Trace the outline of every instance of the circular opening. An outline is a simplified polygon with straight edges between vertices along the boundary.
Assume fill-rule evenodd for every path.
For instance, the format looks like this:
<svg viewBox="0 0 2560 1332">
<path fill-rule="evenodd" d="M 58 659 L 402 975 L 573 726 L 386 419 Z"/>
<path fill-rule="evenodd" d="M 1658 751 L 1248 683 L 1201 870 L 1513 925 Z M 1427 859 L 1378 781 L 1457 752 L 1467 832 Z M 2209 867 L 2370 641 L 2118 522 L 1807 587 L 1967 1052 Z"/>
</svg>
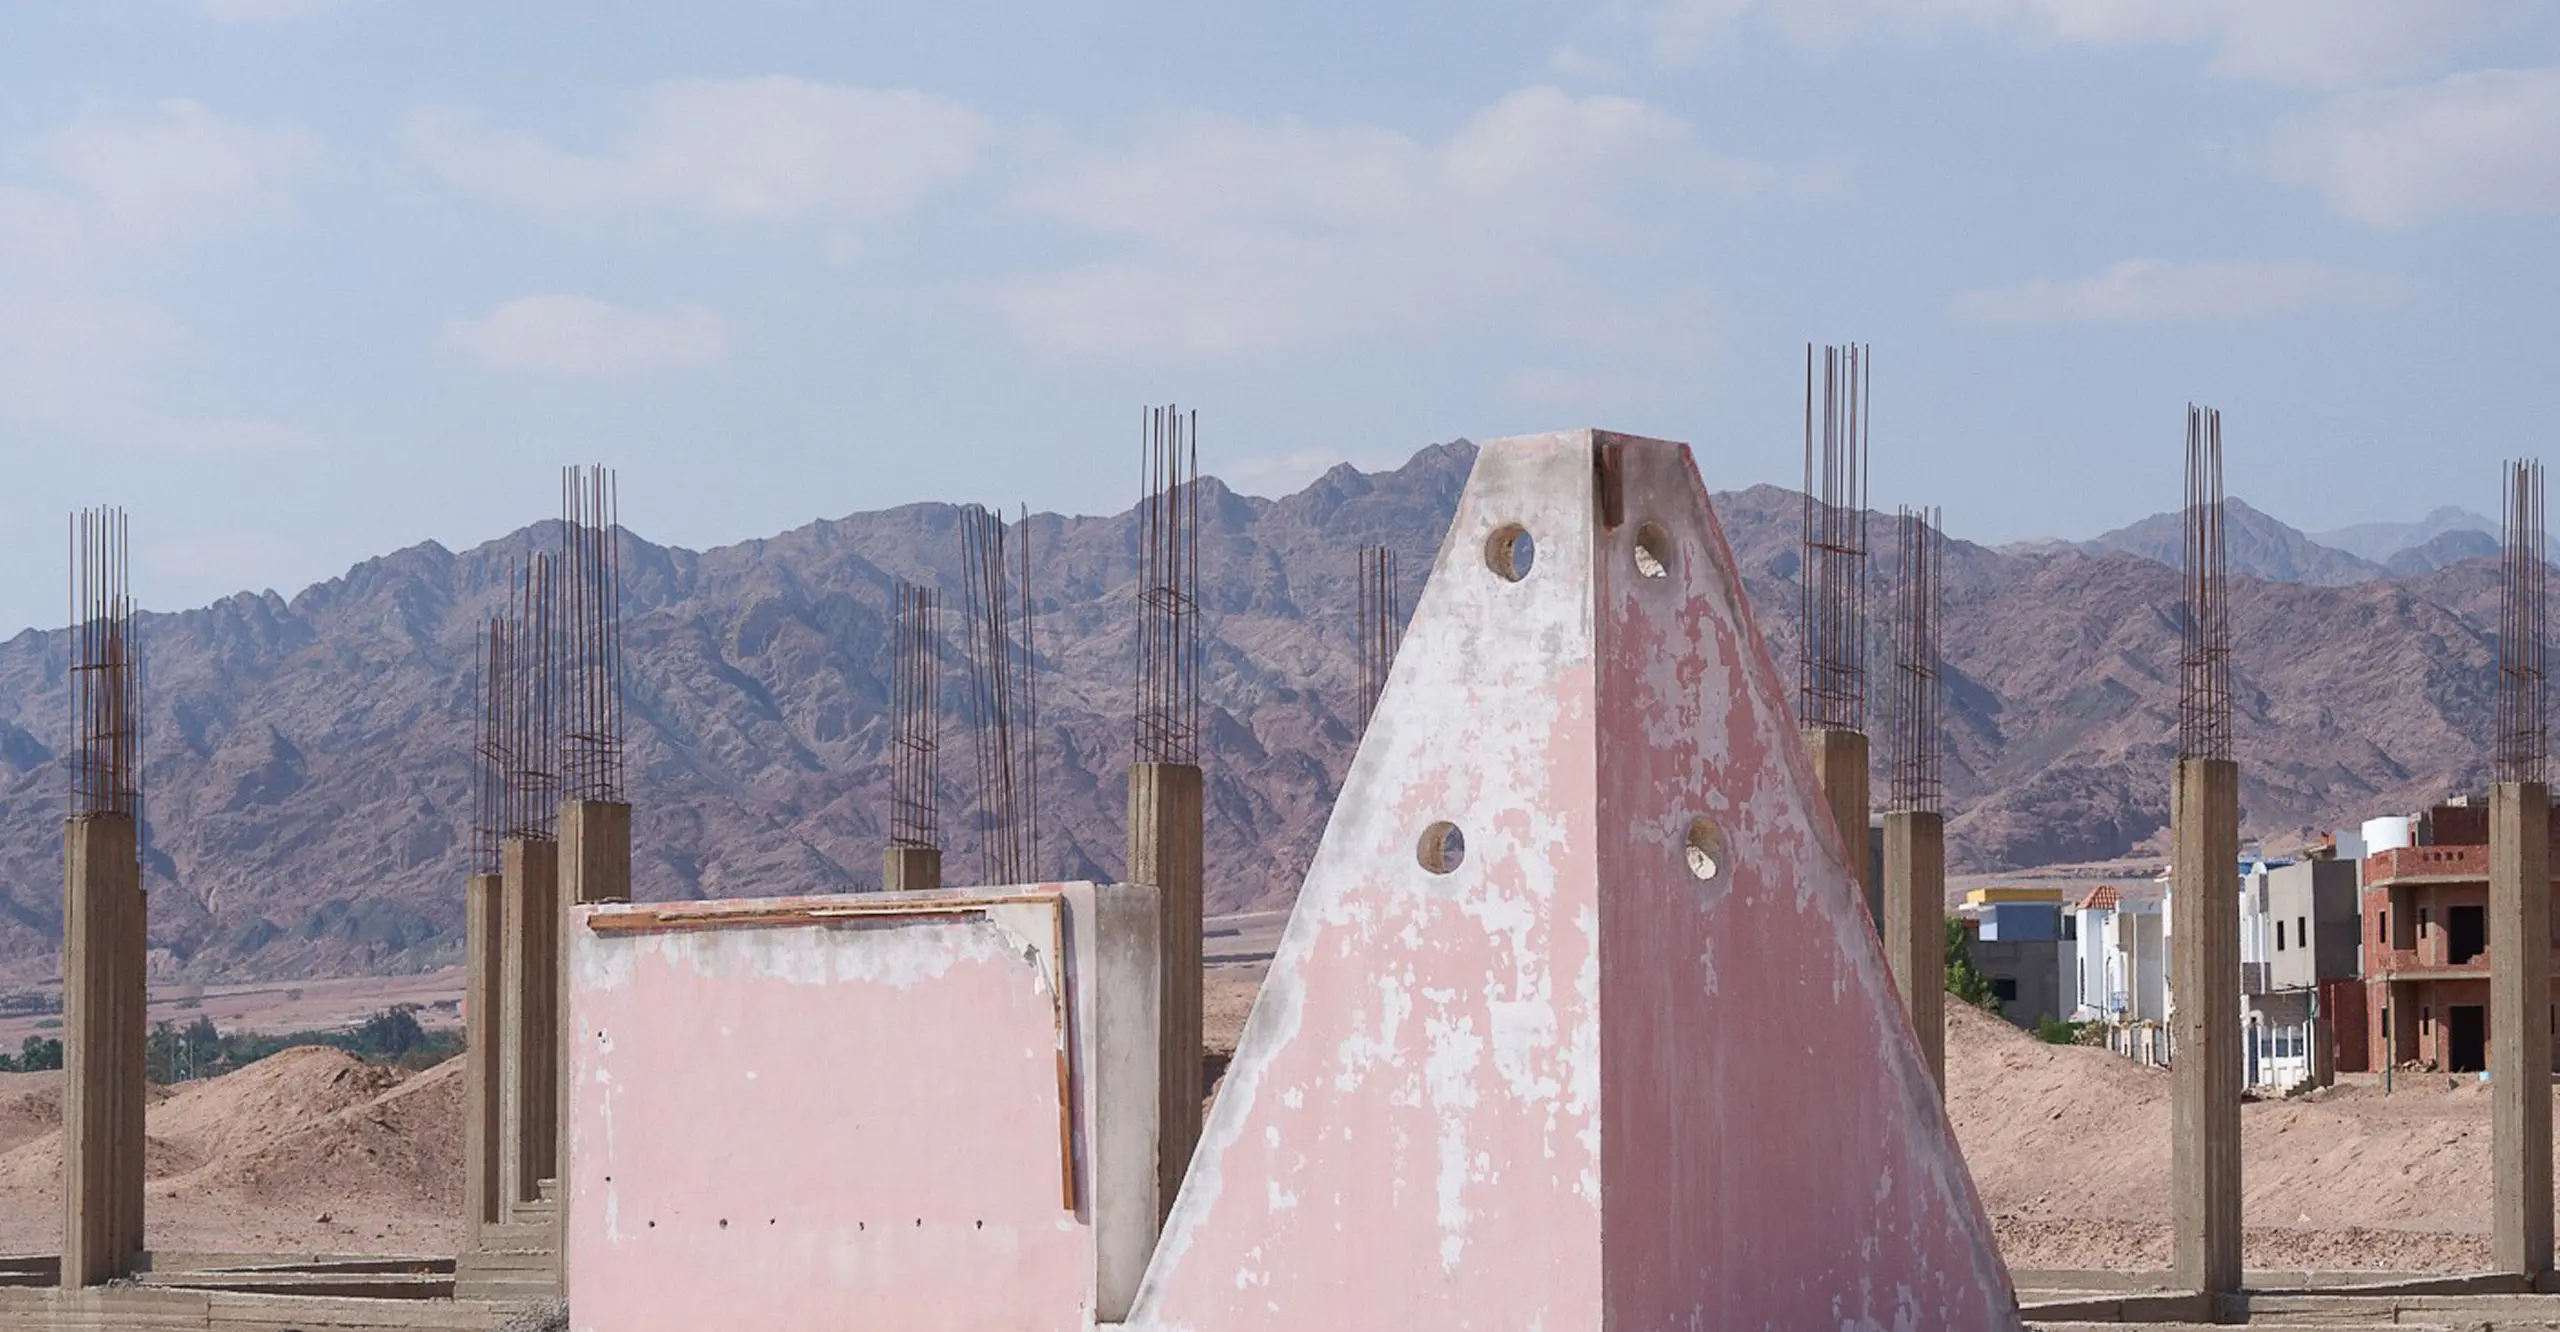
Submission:
<svg viewBox="0 0 2560 1332">
<path fill-rule="evenodd" d="M 1417 848 L 1417 857 L 1422 867 L 1434 874 L 1445 875 L 1455 870 L 1463 861 L 1466 851 L 1464 835 L 1452 822 L 1440 821 L 1432 824 L 1424 830 Z"/>
<path fill-rule="evenodd" d="M 1713 881 L 1720 875 L 1726 856 L 1721 832 L 1711 820 L 1701 817 L 1692 820 L 1687 833 L 1685 852 L 1687 866 L 1693 877 L 1701 881 Z"/>
<path fill-rule="evenodd" d="M 1640 528 L 1636 537 L 1633 553 L 1634 566 L 1643 578 L 1659 579 L 1667 576 L 1671 561 L 1672 543 L 1668 533 L 1657 524 L 1647 523 Z"/>
<path fill-rule="evenodd" d="M 1487 542 L 1486 557 L 1489 567 L 1506 581 L 1517 582 L 1526 577 L 1535 561 L 1535 542 L 1525 528 L 1517 524 L 1506 524 L 1496 529 Z"/>
</svg>

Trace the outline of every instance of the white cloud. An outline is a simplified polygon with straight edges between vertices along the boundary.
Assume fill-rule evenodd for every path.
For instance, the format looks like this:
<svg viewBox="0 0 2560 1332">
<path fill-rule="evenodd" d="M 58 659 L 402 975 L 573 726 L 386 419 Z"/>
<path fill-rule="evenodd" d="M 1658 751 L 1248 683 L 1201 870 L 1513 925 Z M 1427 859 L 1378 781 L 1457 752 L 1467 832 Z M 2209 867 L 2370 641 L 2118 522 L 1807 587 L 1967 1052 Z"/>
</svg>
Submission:
<svg viewBox="0 0 2560 1332">
<path fill-rule="evenodd" d="M 1639 101 L 1538 87 L 1507 95 L 1437 143 L 1374 127 L 1192 116 L 1165 123 L 1125 150 L 1070 158 L 1022 192 L 1023 205 L 1113 240 L 1122 253 L 1019 282 L 1001 293 L 1002 307 L 1028 341 L 1070 352 L 1199 355 L 1271 350 L 1327 339 L 1445 327 L 1528 302 L 1585 298 L 1580 256 L 1639 247 L 1654 237 L 1626 198 L 1640 190 L 1747 192 L 1781 182 L 1777 172 L 1702 151 L 1679 118 Z"/>
<path fill-rule="evenodd" d="M 198 7 L 208 18 L 225 23 L 282 21 L 309 16 L 337 8 L 344 0 L 198 0 Z"/>
<path fill-rule="evenodd" d="M 2311 186 L 2349 217 L 2382 227 L 2406 227 L 2440 216 L 2468 214 L 2560 215 L 2560 68 L 2466 72 L 2427 84 L 2347 96 L 2277 127 L 2262 152 L 2264 165 L 2278 177 Z"/>
<path fill-rule="evenodd" d="M 269 453 L 310 448 L 310 441 L 292 429 L 261 419 L 191 415 L 165 407 L 156 386 L 157 371 L 193 350 L 193 338 L 176 318 L 155 303 L 127 298 L 20 294 L 0 301 L 0 421 L 24 431 L 56 432 L 76 442 L 124 450 L 211 454 Z"/>
<path fill-rule="evenodd" d="M 544 373 L 601 376 L 652 370 L 699 368 L 719 363 L 727 355 L 727 335 L 721 317 L 709 310 L 689 305 L 664 313 L 645 312 L 573 295 L 534 295 L 506 302 L 481 319 L 455 321 L 447 327 L 448 340 L 493 368 Z"/>
<path fill-rule="evenodd" d="M 1748 21 L 1757 21 L 1797 44 L 1822 47 L 1879 35 L 1905 40 L 1930 38 L 1955 29 L 1987 32 L 2038 45 L 2189 46 L 2208 50 L 2213 70 L 2228 77 L 2299 86 L 2334 87 L 2434 74 L 2461 56 L 2512 31 L 2535 12 L 2530 0 L 1655 0 L 1636 11 L 1658 61 L 1675 64 L 1692 61 Z"/>
<path fill-rule="evenodd" d="M 250 125 L 224 119 L 194 101 L 167 100 L 141 115 L 94 113 L 11 147 L 9 178 L 0 181 L 0 263 L 61 277 L 111 258 L 162 257 L 255 220 L 283 216 L 292 208 L 290 184 L 323 156 L 318 141 L 299 129 Z"/>
<path fill-rule="evenodd" d="M 422 112 L 410 120 L 409 147 L 431 170 L 458 187 L 510 204 L 561 215 L 655 206 L 723 220 L 863 222 L 899 213 L 928 193 L 967 176 L 988 134 L 981 116 L 956 103 L 917 92 L 877 90 L 774 76 L 733 80 L 683 80 L 656 85 L 638 99 L 617 142 L 599 153 L 568 152 L 534 136 L 493 129 L 457 112 Z"/>
<path fill-rule="evenodd" d="M 2280 318 L 2316 310 L 2389 307 L 2409 299 L 2415 288 L 2405 278 L 2338 269 L 2303 261 L 2225 261 L 2177 262 L 2137 258 L 2120 262 L 2095 274 L 2067 280 L 2040 279 L 2016 286 L 1969 291 L 1954 299 L 1953 314 L 1964 323 L 2013 325 L 2238 323 Z"/>
</svg>

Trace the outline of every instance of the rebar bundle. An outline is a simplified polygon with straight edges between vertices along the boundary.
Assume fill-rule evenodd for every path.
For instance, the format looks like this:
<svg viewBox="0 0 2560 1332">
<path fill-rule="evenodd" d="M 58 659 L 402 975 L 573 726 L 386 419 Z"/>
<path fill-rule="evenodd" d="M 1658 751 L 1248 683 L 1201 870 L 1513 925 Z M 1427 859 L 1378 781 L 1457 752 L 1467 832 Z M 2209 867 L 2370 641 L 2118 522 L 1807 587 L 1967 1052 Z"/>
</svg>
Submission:
<svg viewBox="0 0 2560 1332">
<path fill-rule="evenodd" d="M 1801 726 L 1863 730 L 1866 692 L 1866 610 L 1868 559 L 1866 480 L 1868 454 L 1870 357 L 1865 345 L 1823 347 L 1819 375 L 1819 415 L 1816 409 L 1816 369 L 1812 345 L 1808 345 L 1805 438 L 1798 713 Z"/>
<path fill-rule="evenodd" d="M 127 521 L 122 509 L 101 507 L 73 514 L 69 528 L 70 688 L 74 742 L 70 778 L 70 814 L 140 816 L 142 767 L 141 671 L 135 609 L 130 589 Z"/>
<path fill-rule="evenodd" d="M 981 881 L 989 885 L 1026 882 L 1033 877 L 1038 841 L 1036 657 L 1030 587 L 1032 551 L 1026 509 L 1019 524 L 1008 526 L 998 513 L 974 506 L 961 514 L 968 613 L 968 648 L 977 767 L 980 780 Z M 1016 745 L 1017 724 L 1032 742 Z"/>
<path fill-rule="evenodd" d="M 1894 594 L 1893 641 L 1895 659 L 1889 761 L 1891 809 L 1936 813 L 1941 805 L 1943 751 L 1940 610 L 1942 595 L 1943 538 L 1936 509 L 1902 509 L 1897 512 L 1898 575 Z"/>
<path fill-rule="evenodd" d="M 1403 622 L 1397 553 L 1384 546 L 1366 546 L 1358 551 L 1358 683 L 1357 714 L 1359 731 L 1364 734 L 1380 700 L 1401 636 Z"/>
<path fill-rule="evenodd" d="M 2507 492 L 2503 514 L 2496 773 L 2498 781 L 2537 782 L 2544 780 L 2548 746 L 2545 693 L 2546 639 L 2546 520 L 2543 469 L 2538 460 L 2511 460 L 2507 465 Z"/>
<path fill-rule="evenodd" d="M 1194 764 L 1197 759 L 1199 684 L 1201 669 L 1198 605 L 1197 484 L 1197 415 L 1170 405 L 1147 409 L 1143 420 L 1139 614 L 1134 750 L 1137 762 Z"/>
<path fill-rule="evenodd" d="M 561 781 L 568 799 L 620 802 L 625 798 L 623 693 L 620 611 L 618 488 L 614 472 L 600 465 L 562 469 L 563 549 L 560 565 Z"/>
<path fill-rule="evenodd" d="M 939 597 L 934 589 L 900 580 L 893 588 L 892 712 L 895 729 L 891 745 L 893 790 L 891 840 L 897 846 L 931 848 L 939 846 L 938 804 L 940 697 L 936 625 Z"/>
<path fill-rule="evenodd" d="M 2226 760 L 2232 757 L 2229 590 L 2224 539 L 2225 502 L 2219 411 L 2190 404 L 2187 410 L 2187 450 L 2183 556 L 2182 685 L 2179 720 L 2180 758 Z"/>
<path fill-rule="evenodd" d="M 499 827 L 501 839 L 554 841 L 561 782 L 557 767 L 559 714 L 555 665 L 554 573 L 548 556 L 537 554 L 511 576 L 507 614 L 491 626 L 492 656 L 490 693 L 497 750 L 505 766 L 501 800 L 505 808 Z"/>
<path fill-rule="evenodd" d="M 476 691 L 480 707 L 473 749 L 473 811 L 472 874 L 493 876 L 501 872 L 501 846 L 513 813 L 513 756 L 508 725 L 513 655 L 509 637 L 510 617 L 504 613 L 488 618 L 475 637 Z"/>
</svg>

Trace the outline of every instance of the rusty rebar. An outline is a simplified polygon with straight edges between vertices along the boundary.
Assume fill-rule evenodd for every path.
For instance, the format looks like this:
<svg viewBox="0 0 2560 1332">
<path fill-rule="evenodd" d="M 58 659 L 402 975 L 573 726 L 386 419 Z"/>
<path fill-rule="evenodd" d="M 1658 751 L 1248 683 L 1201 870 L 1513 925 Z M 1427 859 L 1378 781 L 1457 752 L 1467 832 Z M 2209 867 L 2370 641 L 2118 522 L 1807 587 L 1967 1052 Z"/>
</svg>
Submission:
<svg viewBox="0 0 2560 1332">
<path fill-rule="evenodd" d="M 1943 797 L 1943 694 L 1940 620 L 1944 543 L 1938 510 L 1901 508 L 1897 516 L 1898 565 L 1893 604 L 1894 679 L 1891 700 L 1889 770 L 1890 809 L 1938 813 Z"/>
<path fill-rule="evenodd" d="M 2226 548 L 2221 424 L 2218 409 L 2187 406 L 2187 450 L 2183 548 L 2182 679 L 2179 720 L 2179 754 L 2182 758 L 2228 760 L 2232 755 L 2231 643 Z"/>
<path fill-rule="evenodd" d="M 1198 599 L 1198 467 L 1197 414 L 1169 405 L 1147 408 L 1142 419 L 1142 497 L 1140 505 L 1139 625 L 1135 695 L 1134 755 L 1138 762 L 1197 763 L 1201 661 Z"/>
<path fill-rule="evenodd" d="M 973 505 L 961 513 L 974 747 L 981 789 L 979 807 L 981 880 L 988 885 L 1027 882 L 1034 876 L 1038 844 L 1037 684 L 1031 576 L 1032 552 L 1027 511 L 1011 526 L 996 512 Z M 1016 743 L 1017 724 L 1030 736 L 1029 743 Z"/>
<path fill-rule="evenodd" d="M 560 562 L 561 782 L 567 798 L 618 802 L 625 799 L 625 752 L 617 478 L 610 468 L 594 465 L 562 469 L 563 546 Z"/>
<path fill-rule="evenodd" d="M 1364 734 L 1381 699 L 1400 639 L 1403 625 L 1400 577 L 1396 552 L 1383 545 L 1362 547 L 1358 553 L 1357 697 L 1355 710 L 1358 732 Z"/>
<path fill-rule="evenodd" d="M 69 685 L 73 726 L 69 805 L 71 815 L 128 815 L 140 821 L 142 800 L 141 657 L 136 612 L 131 592 L 127 519 L 121 508 L 104 507 L 76 512 L 69 523 Z"/>
<path fill-rule="evenodd" d="M 538 552 L 512 574 L 505 634 L 505 674 L 497 682 L 505 715 L 500 720 L 506 754 L 506 816 L 502 826 L 502 837 L 531 841 L 554 841 L 561 786 L 559 763 L 559 678 L 557 672 L 556 584 L 552 560 Z"/>
<path fill-rule="evenodd" d="M 891 744 L 893 790 L 891 840 L 897 846 L 931 848 L 939 846 L 938 792 L 939 784 L 940 680 L 937 629 L 939 598 L 935 589 L 900 580 L 893 587 L 892 707 L 894 730 Z"/>
<path fill-rule="evenodd" d="M 1866 497 L 1871 367 L 1868 347 L 1855 344 L 1823 348 L 1819 367 L 1820 411 L 1816 412 L 1817 373 L 1813 347 L 1808 344 L 1800 601 L 1802 633 L 1799 660 L 1798 718 L 1801 726 L 1863 730 L 1866 695 L 1868 536 Z"/>
<path fill-rule="evenodd" d="M 2502 540 L 2496 776 L 2499 781 L 2536 782 L 2544 780 L 2548 751 L 2546 700 L 2546 519 L 2543 468 L 2538 460 L 2509 460 L 2502 518 Z"/>
</svg>

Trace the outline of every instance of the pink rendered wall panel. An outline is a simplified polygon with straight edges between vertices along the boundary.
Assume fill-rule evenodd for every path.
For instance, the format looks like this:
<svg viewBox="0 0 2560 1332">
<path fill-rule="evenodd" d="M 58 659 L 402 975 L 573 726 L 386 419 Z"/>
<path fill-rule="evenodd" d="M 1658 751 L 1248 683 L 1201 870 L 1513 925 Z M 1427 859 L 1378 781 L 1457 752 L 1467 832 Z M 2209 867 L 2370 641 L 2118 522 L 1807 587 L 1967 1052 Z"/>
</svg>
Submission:
<svg viewBox="0 0 2560 1332">
<path fill-rule="evenodd" d="M 1541 541 L 1529 580 L 1507 584 L 1485 565 L 1488 507 L 1539 532 L 1569 531 L 1588 507 L 1588 463 L 1557 476 L 1515 475 L 1495 493 L 1471 483 L 1334 813 L 1140 1294 L 1132 1324 L 1229 1332 L 1257 1329 L 1571 1328 L 1596 1326 L 1600 1281 L 1596 890 L 1589 839 L 1595 782 L 1589 599 L 1545 591 L 1589 578 L 1585 554 L 1574 540 Z M 1465 862 L 1446 877 L 1427 872 L 1416 858 L 1421 832 L 1436 819 L 1456 822 L 1469 841 Z M 1490 622 L 1508 632 L 1480 637 L 1470 627 Z"/>
<path fill-rule="evenodd" d="M 1750 617 L 1731 556 L 1685 446 L 1628 439 L 1616 451 L 1627 506 L 1621 527 L 1598 532 L 1602 1068 L 1603 1222 L 1608 1324 L 1618 1328 L 1976 1328 L 2014 1325 L 2013 1294 L 1816 784 L 1783 688 Z M 1690 821 L 1704 815 L 1720 829 L 1723 851 L 1715 876 L 1701 882 L 1686 864 Z M 1669 547 L 1661 577 L 1640 574 L 1634 545 L 1648 523 Z"/>
<path fill-rule="evenodd" d="M 569 1267 L 575 1327 L 630 1332 L 652 1329 L 1060 1329 L 1084 1325 L 1094 1271 L 1091 1232 L 1066 1205 L 1061 1163 L 1059 1041 L 1051 908 L 1012 907 L 1004 918 L 937 917 L 597 936 L 576 923 Z"/>
</svg>

